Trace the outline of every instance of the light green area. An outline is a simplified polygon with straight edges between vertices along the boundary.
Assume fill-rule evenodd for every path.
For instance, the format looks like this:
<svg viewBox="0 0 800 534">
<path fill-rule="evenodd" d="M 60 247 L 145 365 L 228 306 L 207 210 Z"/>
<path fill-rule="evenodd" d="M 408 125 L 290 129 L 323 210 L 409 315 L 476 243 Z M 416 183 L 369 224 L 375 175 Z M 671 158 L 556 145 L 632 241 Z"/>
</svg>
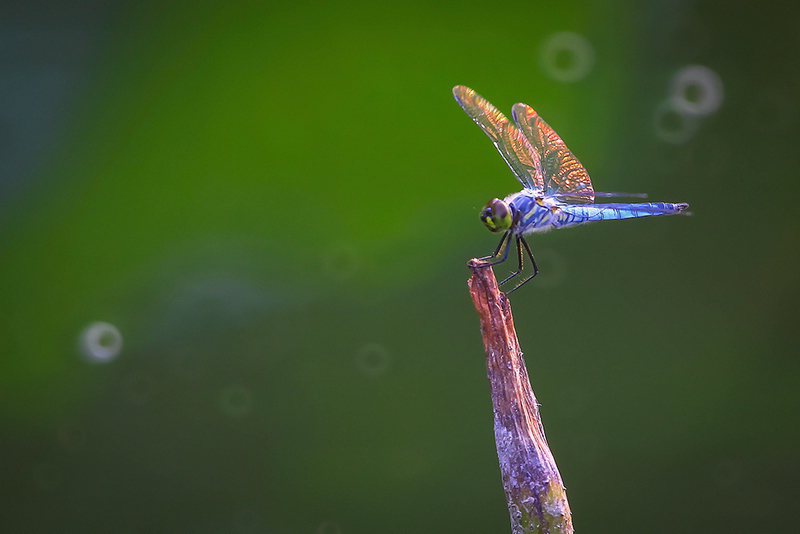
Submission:
<svg viewBox="0 0 800 534">
<path fill-rule="evenodd" d="M 432 10 L 424 5 L 387 8 L 356 6 L 339 8 L 208 5 L 190 11 L 155 4 L 129 7 L 114 14 L 97 73 L 77 103 L 73 123 L 37 187 L 13 207 L 15 224 L 5 230 L 5 261 L 0 270 L 12 308 L 1 350 L 26 357 L 8 364 L 4 390 L 18 410 L 50 414 L 55 407 L 34 402 L 36 381 L 55 381 L 75 363 L 63 353 L 65 338 L 88 317 L 122 313 L 118 320 L 140 322 L 132 311 L 116 309 L 119 299 L 144 298 L 162 276 L 186 277 L 187 272 L 163 273 L 178 257 L 219 244 L 237 248 L 253 282 L 266 290 L 312 298 L 345 290 L 364 296 L 397 292 L 429 280 L 442 266 L 463 264 L 459 247 L 486 240 L 476 219 L 482 190 L 504 195 L 518 186 L 453 101 L 449 87 L 464 80 L 488 92 L 509 107 L 513 97 L 534 98 L 558 108 L 604 109 L 602 90 L 592 105 L 578 100 L 579 89 L 563 96 L 534 69 L 536 46 L 529 49 L 532 66 L 515 73 L 513 65 L 494 65 L 492 49 L 457 44 L 459 33 L 481 24 L 474 14 Z M 65 394 L 78 394 L 86 385 L 77 377 Z M 513 85 L 501 82 L 511 74 L 522 79 Z M 224 264 L 232 259 L 216 256 L 204 260 Z M 476 169 L 475 151 L 487 169 Z M 183 269 L 203 271 L 190 261 Z"/>
</svg>

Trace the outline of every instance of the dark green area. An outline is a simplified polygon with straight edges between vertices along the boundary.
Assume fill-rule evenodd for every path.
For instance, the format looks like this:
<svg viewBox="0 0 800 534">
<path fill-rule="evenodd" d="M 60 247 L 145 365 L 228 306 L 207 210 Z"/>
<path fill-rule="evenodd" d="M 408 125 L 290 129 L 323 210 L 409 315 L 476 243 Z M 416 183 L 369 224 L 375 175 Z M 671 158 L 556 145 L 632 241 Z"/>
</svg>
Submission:
<svg viewBox="0 0 800 534">
<path fill-rule="evenodd" d="M 3 498 L 0 522 L 14 532 L 469 533 L 511 531 L 493 441 L 491 407 L 478 322 L 467 293 L 467 259 L 492 252 L 498 241 L 478 220 L 486 201 L 517 191 L 518 184 L 488 140 L 452 99 L 451 86 L 466 83 L 507 113 L 518 100 L 534 106 L 588 168 L 597 190 L 647 192 L 651 201 L 689 202 L 693 216 L 604 223 L 528 238 L 542 273 L 512 297 L 516 325 L 551 446 L 566 485 L 577 532 L 792 532 L 799 491 L 798 237 L 800 98 L 796 11 L 702 1 L 685 7 L 647 2 L 333 3 L 139 2 L 71 5 L 23 3 L 0 14 L 0 281 L 0 451 Z M 720 75 L 725 97 L 717 112 L 687 121 L 687 137 L 677 142 L 682 116 L 657 116 L 675 74 L 688 65 L 704 65 Z M 593 48 L 593 69 L 580 81 L 558 81 L 544 67 L 541 52 L 551 35 L 568 31 L 582 35 Z M 91 364 L 78 351 L 80 332 L 96 320 L 116 325 L 124 348 L 111 363 Z M 552 58 L 556 68 L 569 69 L 581 59 L 562 51 Z"/>
</svg>

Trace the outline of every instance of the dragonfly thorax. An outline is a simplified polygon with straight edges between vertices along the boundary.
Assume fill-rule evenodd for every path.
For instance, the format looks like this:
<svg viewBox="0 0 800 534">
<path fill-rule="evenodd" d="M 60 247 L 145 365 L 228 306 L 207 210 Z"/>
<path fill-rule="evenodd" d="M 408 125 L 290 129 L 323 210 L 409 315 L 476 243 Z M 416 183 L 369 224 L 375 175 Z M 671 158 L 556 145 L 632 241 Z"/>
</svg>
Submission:
<svg viewBox="0 0 800 534">
<path fill-rule="evenodd" d="M 514 225 L 515 211 L 505 200 L 495 198 L 488 202 L 481 214 L 481 220 L 491 232 L 499 232 L 508 230 Z"/>
<path fill-rule="evenodd" d="M 529 189 L 524 189 L 519 192 L 508 196 L 505 200 L 512 212 L 514 217 L 511 229 L 516 233 L 521 234 L 536 232 L 544 232 L 553 228 L 558 219 L 561 209 L 561 204 L 551 197 L 543 196 Z"/>
</svg>

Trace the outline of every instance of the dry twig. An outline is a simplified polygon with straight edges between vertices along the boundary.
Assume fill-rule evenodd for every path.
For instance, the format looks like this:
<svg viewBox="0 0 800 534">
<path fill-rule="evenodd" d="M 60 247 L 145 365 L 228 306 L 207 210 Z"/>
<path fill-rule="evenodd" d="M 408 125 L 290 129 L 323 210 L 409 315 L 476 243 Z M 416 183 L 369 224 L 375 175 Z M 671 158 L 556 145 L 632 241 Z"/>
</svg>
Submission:
<svg viewBox="0 0 800 534">
<path fill-rule="evenodd" d="M 469 283 L 470 292 L 479 315 L 485 348 L 494 414 L 495 437 L 503 482 L 510 513 L 513 533 L 566 534 L 573 532 L 570 510 L 561 478 L 545 438 L 537 402 L 532 389 L 515 330 L 509 302 L 504 294 L 500 292 L 492 269 L 476 259 L 468 263 L 472 273 Z"/>
</svg>

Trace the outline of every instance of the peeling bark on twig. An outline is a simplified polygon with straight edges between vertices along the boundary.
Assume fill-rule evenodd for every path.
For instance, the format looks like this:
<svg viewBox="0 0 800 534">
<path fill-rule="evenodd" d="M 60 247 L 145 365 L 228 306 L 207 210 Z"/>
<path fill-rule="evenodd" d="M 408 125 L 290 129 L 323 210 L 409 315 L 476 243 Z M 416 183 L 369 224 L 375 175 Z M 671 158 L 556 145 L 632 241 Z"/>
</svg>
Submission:
<svg viewBox="0 0 800 534">
<path fill-rule="evenodd" d="M 473 275 L 469 281 L 470 292 L 480 317 L 481 329 L 485 347 L 494 413 L 495 436 L 502 477 L 510 513 L 513 533 L 566 534 L 573 532 L 570 510 L 561 478 L 546 441 L 537 402 L 532 389 L 514 327 L 510 305 L 505 295 L 500 292 L 492 269 L 477 260 L 468 263 Z"/>
</svg>

